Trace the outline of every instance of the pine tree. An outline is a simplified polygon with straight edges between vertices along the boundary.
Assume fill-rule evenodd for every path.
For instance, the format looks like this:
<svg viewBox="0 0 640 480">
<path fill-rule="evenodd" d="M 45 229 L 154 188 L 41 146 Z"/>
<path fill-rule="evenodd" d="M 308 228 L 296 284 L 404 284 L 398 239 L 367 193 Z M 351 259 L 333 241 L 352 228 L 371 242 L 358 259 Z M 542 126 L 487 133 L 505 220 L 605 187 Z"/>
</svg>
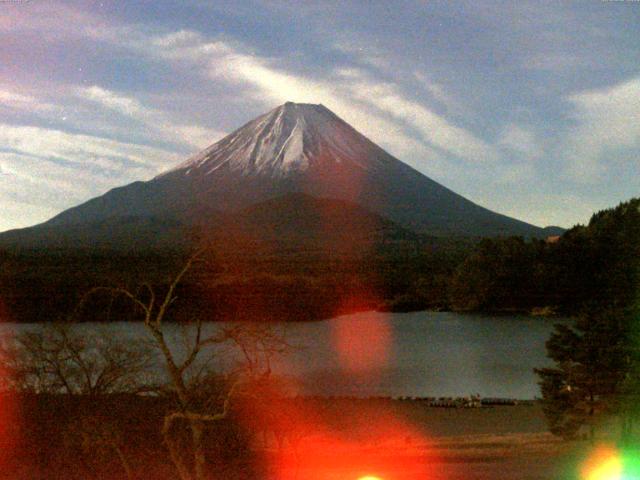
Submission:
<svg viewBox="0 0 640 480">
<path fill-rule="evenodd" d="M 550 430 L 555 434 L 570 438 L 575 436 L 583 425 L 589 428 L 589 437 L 594 439 L 596 424 L 602 415 L 619 413 L 621 395 L 626 385 L 631 386 L 628 381 L 631 370 L 631 336 L 629 315 L 619 311 L 607 311 L 580 317 L 573 328 L 564 324 L 556 325 L 555 331 L 546 344 L 548 355 L 557 365 L 553 368 L 544 368 L 535 370 L 541 379 L 540 383 L 543 397 L 543 409 L 549 423 Z"/>
</svg>

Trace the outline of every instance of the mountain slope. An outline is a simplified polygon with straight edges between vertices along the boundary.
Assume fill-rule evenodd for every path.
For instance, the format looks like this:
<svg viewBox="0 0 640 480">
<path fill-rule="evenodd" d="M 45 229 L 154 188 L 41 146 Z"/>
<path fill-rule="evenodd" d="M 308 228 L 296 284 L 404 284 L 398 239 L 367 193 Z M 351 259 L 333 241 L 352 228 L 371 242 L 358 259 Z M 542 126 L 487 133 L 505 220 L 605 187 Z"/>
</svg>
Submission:
<svg viewBox="0 0 640 480">
<path fill-rule="evenodd" d="M 124 217 L 145 219 L 156 218 L 187 225 L 210 224 L 221 212 L 234 214 L 250 206 L 270 199 L 297 192 L 320 198 L 338 199 L 355 204 L 415 231 L 438 235 L 492 236 L 503 235 L 546 236 L 543 229 L 491 211 L 479 206 L 423 175 L 384 151 L 322 105 L 295 104 L 289 102 L 250 122 L 175 168 L 147 182 L 137 182 L 112 190 L 101 196 L 63 212 L 43 224 L 22 231 L 20 236 L 43 236 L 49 227 L 94 224 Z"/>
<path fill-rule="evenodd" d="M 206 237 L 212 239 L 219 248 L 240 249 L 245 255 L 254 254 L 259 251 L 265 252 L 286 251 L 344 254 L 351 256 L 368 255 L 377 247 L 387 244 L 399 245 L 404 242 L 416 242 L 420 240 L 420 236 L 394 223 L 355 204 L 340 200 L 322 199 L 299 193 L 292 193 L 253 205 L 215 224 Z"/>
</svg>

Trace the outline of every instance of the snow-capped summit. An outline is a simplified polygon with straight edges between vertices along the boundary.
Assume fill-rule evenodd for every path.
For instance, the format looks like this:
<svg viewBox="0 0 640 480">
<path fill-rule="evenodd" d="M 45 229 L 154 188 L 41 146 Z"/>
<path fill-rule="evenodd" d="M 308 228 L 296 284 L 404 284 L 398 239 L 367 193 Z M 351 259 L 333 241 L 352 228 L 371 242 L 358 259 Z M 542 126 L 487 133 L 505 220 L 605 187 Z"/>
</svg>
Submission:
<svg viewBox="0 0 640 480">
<path fill-rule="evenodd" d="M 179 172 L 185 175 L 210 175 L 220 168 L 224 168 L 247 175 L 260 175 L 270 177 L 283 177 L 304 171 L 320 162 L 329 162 L 350 164 L 356 168 L 373 169 L 381 158 L 381 149 L 364 137 L 323 105 L 287 102 L 250 122 L 226 137 L 190 158 L 171 171 L 160 176 L 175 172 Z"/>
<path fill-rule="evenodd" d="M 44 224 L 49 228 L 73 225 L 102 225 L 124 218 L 159 226 L 165 221 L 188 225 L 205 223 L 214 227 L 221 212 L 228 217 L 254 205 L 292 194 L 302 194 L 320 199 L 332 199 L 356 205 L 415 231 L 438 235 L 461 235 L 484 236 L 501 235 L 546 236 L 543 229 L 496 213 L 479 206 L 432 180 L 389 154 L 322 105 L 302 104 L 287 102 L 250 122 L 176 167 L 146 182 L 137 182 L 112 190 L 101 196 L 61 213 Z M 35 235 L 40 226 L 29 229 Z"/>
</svg>

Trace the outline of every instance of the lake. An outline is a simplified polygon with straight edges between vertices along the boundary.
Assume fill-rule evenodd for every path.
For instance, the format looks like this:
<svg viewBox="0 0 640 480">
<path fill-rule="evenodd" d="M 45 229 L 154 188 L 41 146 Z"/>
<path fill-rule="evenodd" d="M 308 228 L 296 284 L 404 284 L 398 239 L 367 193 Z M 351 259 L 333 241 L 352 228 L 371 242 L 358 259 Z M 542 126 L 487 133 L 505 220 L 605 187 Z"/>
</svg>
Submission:
<svg viewBox="0 0 640 480">
<path fill-rule="evenodd" d="M 463 396 L 476 393 L 486 397 L 503 397 L 530 399 L 540 395 L 533 368 L 551 365 L 545 354 L 545 343 L 558 319 L 520 316 L 492 316 L 443 312 L 388 313 L 364 312 L 324 321 L 301 323 L 275 324 L 286 336 L 288 342 L 300 348 L 272 365 L 274 372 L 295 380 L 297 393 L 304 394 L 374 396 Z M 141 342 L 149 338 L 143 325 L 128 323 L 96 324 L 87 323 L 74 326 L 83 330 L 122 337 L 122 341 Z M 185 339 L 184 329 L 176 325 L 166 325 L 173 346 L 180 349 Z M 21 325 L 5 324 L 0 327 L 5 331 L 42 328 L 38 324 Z M 224 365 L 234 355 L 220 351 L 219 362 Z M 208 333 L 226 325 L 210 323 L 206 327 Z"/>
</svg>

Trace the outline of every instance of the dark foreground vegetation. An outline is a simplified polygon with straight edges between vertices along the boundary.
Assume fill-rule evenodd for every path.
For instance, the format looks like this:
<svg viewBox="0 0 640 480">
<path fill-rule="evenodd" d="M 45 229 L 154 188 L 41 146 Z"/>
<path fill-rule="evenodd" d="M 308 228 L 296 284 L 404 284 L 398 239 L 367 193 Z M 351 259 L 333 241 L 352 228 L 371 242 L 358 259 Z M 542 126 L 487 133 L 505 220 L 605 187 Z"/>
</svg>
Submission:
<svg viewBox="0 0 640 480">
<path fill-rule="evenodd" d="M 189 319 L 193 310 L 206 311 L 209 320 L 313 320 L 368 309 L 403 311 L 426 309 L 493 312 L 516 312 L 565 315 L 576 315 L 600 305 L 627 304 L 637 292 L 634 276 L 639 251 L 637 210 L 640 200 L 636 199 L 594 215 L 588 225 L 575 227 L 558 238 L 527 240 L 522 238 L 466 239 L 423 237 L 407 233 L 388 238 L 383 235 L 370 245 L 359 239 L 350 243 L 339 235 L 328 243 L 278 240 L 267 244 L 236 238 L 210 243 L 206 258 L 187 275 L 179 287 L 179 305 L 173 311 Z M 98 250 L 11 250 L 0 251 L 1 316 L 6 321 L 26 322 L 65 319 L 72 313 L 87 291 L 98 285 L 137 287 L 146 282 L 161 288 L 191 253 L 184 250 L 130 251 Z M 90 315 L 79 319 L 99 321 L 132 319 L 131 309 L 117 300 L 104 305 L 96 298 Z"/>
<path fill-rule="evenodd" d="M 12 399 L 19 405 L 18 428 L 14 428 L 13 453 L 1 478 L 22 479 L 51 478 L 86 479 L 176 479 L 176 469 L 170 458 L 161 431 L 164 418 L 174 408 L 169 399 L 152 396 L 143 396 L 131 394 L 85 395 L 51 394 L 24 394 Z M 207 427 L 203 440 L 207 469 L 215 472 L 215 476 L 205 478 L 265 478 L 259 475 L 260 454 L 250 448 L 250 439 L 237 421 L 230 418 Z M 174 428 L 172 435 L 178 442 L 189 442 L 189 436 L 183 424 Z"/>
<path fill-rule="evenodd" d="M 538 369 L 545 413 L 552 432 L 566 438 L 574 438 L 582 435 L 594 439 L 603 419 L 615 417 L 619 423 L 619 442 L 625 445 L 632 442 L 639 418 L 640 392 L 640 200 L 633 200 L 615 208 L 595 214 L 588 226 L 574 229 L 563 236 L 560 246 L 573 254 L 569 257 L 575 276 L 575 287 L 562 294 L 581 306 L 574 325 L 556 325 L 555 331 L 546 344 L 549 357 L 555 362 L 554 367 Z"/>
<path fill-rule="evenodd" d="M 544 435 L 545 425 L 538 405 L 528 405 L 457 409 L 427 407 L 419 401 L 348 399 L 297 398 L 280 402 L 283 415 L 279 419 L 253 418 L 250 425 L 245 418 L 233 415 L 206 428 L 203 434 L 205 479 L 272 479 L 314 478 L 322 471 L 334 476 L 349 468 L 390 470 L 413 464 L 440 471 L 443 478 L 465 478 L 454 474 L 463 469 L 469 478 L 493 465 L 514 461 L 515 444 L 520 441 L 523 451 L 516 453 L 517 461 L 527 463 L 532 459 L 526 457 L 546 445 L 536 456 L 557 456 L 559 445 Z M 58 394 L 24 394 L 14 399 L 19 405 L 19 427 L 14 429 L 13 454 L 4 465 L 0 478 L 15 479 L 59 478 L 74 479 L 142 479 L 161 480 L 178 478 L 161 432 L 165 416 L 174 407 L 168 399 L 148 396 L 117 394 L 95 396 Z M 172 433 L 187 452 L 190 434 L 183 426 L 177 426 Z M 383 458 L 391 453 L 402 460 L 394 464 Z M 375 460 L 361 455 L 367 451 L 377 451 Z M 499 478 L 522 478 L 515 471 Z M 544 468 L 556 468 L 561 461 L 556 459 Z"/>
</svg>

